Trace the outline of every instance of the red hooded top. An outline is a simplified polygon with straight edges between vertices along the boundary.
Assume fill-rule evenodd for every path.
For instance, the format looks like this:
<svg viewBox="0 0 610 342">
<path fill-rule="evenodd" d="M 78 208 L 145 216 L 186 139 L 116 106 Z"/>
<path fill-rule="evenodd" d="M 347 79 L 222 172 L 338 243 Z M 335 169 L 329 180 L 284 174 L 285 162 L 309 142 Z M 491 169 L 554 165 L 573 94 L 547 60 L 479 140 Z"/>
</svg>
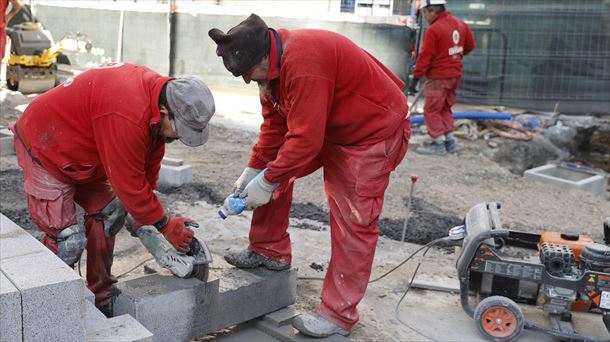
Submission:
<svg viewBox="0 0 610 342">
<path fill-rule="evenodd" d="M 160 117 L 158 102 L 162 86 L 172 78 L 162 76 L 146 67 L 123 63 L 112 63 L 99 67 L 95 67 L 63 83 L 33 100 L 19 120 L 17 128 L 29 145 L 33 156 L 40 161 L 46 170 L 60 180 L 69 184 L 81 184 L 109 180 L 113 190 L 135 220 L 143 224 L 152 224 L 161 220 L 164 214 L 160 201 L 153 192 L 156 187 L 165 144 L 156 134 Z"/>
<path fill-rule="evenodd" d="M 332 32 L 312 29 L 290 30 L 280 29 L 279 34 L 282 48 L 280 52 L 273 32 L 270 33 L 271 41 L 268 89 L 261 89 L 262 114 L 264 118 L 258 141 L 254 146 L 248 165 L 260 169 L 267 167 L 265 178 L 273 183 L 289 179 L 317 156 L 325 142 L 343 145 L 362 145 L 373 144 L 385 139 L 401 127 L 406 117 L 408 108 L 407 99 L 401 90 L 405 84 L 381 63 L 372 56 L 345 37 Z"/>
<path fill-rule="evenodd" d="M 441 79 L 458 77 L 462 76 L 462 58 L 476 48 L 472 32 L 466 23 L 461 20 L 451 16 L 450 12 L 446 11 L 438 15 L 430 24 L 424 35 L 424 39 L 422 49 L 416 61 L 416 66 L 413 72 L 415 78 L 420 78 L 425 77 L 431 79 Z"/>
</svg>

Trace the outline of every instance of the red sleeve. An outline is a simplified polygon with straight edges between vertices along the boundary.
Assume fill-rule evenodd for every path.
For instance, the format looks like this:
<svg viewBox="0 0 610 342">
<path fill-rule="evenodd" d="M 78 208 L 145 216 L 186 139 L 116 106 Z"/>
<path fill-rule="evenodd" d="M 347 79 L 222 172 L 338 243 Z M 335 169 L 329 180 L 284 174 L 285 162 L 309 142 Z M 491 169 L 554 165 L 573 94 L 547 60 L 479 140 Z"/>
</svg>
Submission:
<svg viewBox="0 0 610 342">
<path fill-rule="evenodd" d="M 472 32 L 470 28 L 466 25 L 466 34 L 464 46 L 464 55 L 468 54 L 475 49 L 476 46 L 474 37 Z"/>
<path fill-rule="evenodd" d="M 423 46 L 418 57 L 416 61 L 416 66 L 413 72 L 415 78 L 420 78 L 424 77 L 430 65 L 433 58 L 437 53 L 437 40 L 434 31 L 429 30 L 425 32 Z"/>
<path fill-rule="evenodd" d="M 136 221 L 145 225 L 153 224 L 161 220 L 164 214 L 162 206 L 147 179 L 147 174 L 145 170 L 150 136 L 150 131 L 118 115 L 109 114 L 95 119 L 92 121 L 94 136 L 101 161 L 113 190 L 128 211 Z"/>
<path fill-rule="evenodd" d="M 286 94 L 290 107 L 290 111 L 287 115 L 288 131 L 285 142 L 281 147 L 275 160 L 269 164 L 265 177 L 271 183 L 281 182 L 295 175 L 303 167 L 310 163 L 319 153 L 323 145 L 327 120 L 332 105 L 334 90 L 334 84 L 331 80 L 318 76 L 300 76 L 287 82 L 287 90 Z"/>
<path fill-rule="evenodd" d="M 153 189 L 157 189 L 158 185 L 157 183 L 161 166 L 161 162 L 163 158 L 165 150 L 165 142 L 160 138 L 156 145 L 146 159 L 145 166 L 146 177 L 147 181 L 152 188 Z"/>
<path fill-rule="evenodd" d="M 266 167 L 269 162 L 275 159 L 281 146 L 282 146 L 285 140 L 285 136 L 288 129 L 286 119 L 277 112 L 272 106 L 268 100 L 261 97 L 262 110 L 262 114 L 264 121 L 260 129 L 259 137 L 257 143 L 253 146 L 251 155 L 247 166 L 257 169 L 262 169 Z"/>
</svg>

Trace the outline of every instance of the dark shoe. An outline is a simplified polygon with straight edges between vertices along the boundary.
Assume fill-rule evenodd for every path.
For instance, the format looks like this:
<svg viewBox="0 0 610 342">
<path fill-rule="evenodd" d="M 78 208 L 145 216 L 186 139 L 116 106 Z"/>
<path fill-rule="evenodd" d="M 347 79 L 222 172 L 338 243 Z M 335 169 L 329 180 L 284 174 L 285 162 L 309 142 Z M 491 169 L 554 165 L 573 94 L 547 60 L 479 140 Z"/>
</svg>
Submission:
<svg viewBox="0 0 610 342">
<path fill-rule="evenodd" d="M 445 141 L 445 143 L 446 151 L 449 153 L 457 153 L 460 149 L 460 148 L 456 139 L 449 139 Z"/>
<path fill-rule="evenodd" d="M 112 302 L 111 302 L 107 304 L 99 307 L 97 307 L 99 311 L 103 313 L 107 318 L 112 318 L 113 316 L 113 309 Z"/>
<path fill-rule="evenodd" d="M 228 263 L 236 267 L 241 268 L 255 268 L 261 266 L 263 266 L 271 270 L 278 271 L 285 270 L 290 268 L 290 264 L 272 260 L 264 256 L 252 251 L 250 248 L 239 251 L 232 251 L 226 254 L 224 258 Z"/>
<path fill-rule="evenodd" d="M 445 143 L 439 143 L 433 142 L 430 146 L 426 146 L 425 148 L 424 146 L 416 148 L 416 152 L 420 154 L 431 155 L 445 156 L 447 154 L 447 150 L 445 146 Z"/>
<path fill-rule="evenodd" d="M 302 314 L 294 318 L 292 322 L 293 327 L 300 331 L 302 334 L 313 337 L 320 338 L 328 337 L 334 334 L 338 334 L 344 336 L 348 336 L 351 332 L 338 326 L 316 313 L 310 313 L 308 314 Z"/>
</svg>

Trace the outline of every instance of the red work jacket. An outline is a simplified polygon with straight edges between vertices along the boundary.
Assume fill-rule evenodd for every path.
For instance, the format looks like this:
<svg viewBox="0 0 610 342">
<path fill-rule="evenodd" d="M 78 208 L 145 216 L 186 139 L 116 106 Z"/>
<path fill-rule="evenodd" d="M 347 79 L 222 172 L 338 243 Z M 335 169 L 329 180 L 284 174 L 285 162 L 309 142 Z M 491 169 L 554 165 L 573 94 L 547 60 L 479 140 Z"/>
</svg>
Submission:
<svg viewBox="0 0 610 342">
<path fill-rule="evenodd" d="M 273 183 L 289 179 L 318 155 L 324 143 L 344 145 L 361 145 L 374 144 L 387 138 L 403 125 L 408 109 L 407 98 L 402 92 L 403 82 L 376 59 L 344 36 L 328 31 L 307 29 L 290 31 L 281 28 L 278 32 L 280 39 L 279 45 L 272 30 L 270 30 L 271 43 L 269 65 L 269 83 L 261 88 L 262 114 L 264 118 L 258 141 L 254 146 L 248 166 L 260 169 L 268 167 L 265 178 Z"/>
<path fill-rule="evenodd" d="M 163 209 L 159 200 L 153 192 L 156 186 L 165 146 L 164 140 L 156 136 L 157 125 L 160 119 L 158 101 L 162 86 L 172 78 L 160 75 L 146 67 L 123 63 L 114 63 L 99 67 L 95 67 L 67 81 L 33 100 L 17 123 L 17 128 L 31 149 L 32 156 L 39 160 L 45 169 L 61 181 L 70 184 L 82 184 L 109 180 L 113 191 L 136 220 L 143 224 L 154 224 L 162 219 Z"/>
<path fill-rule="evenodd" d="M 472 32 L 466 23 L 461 20 L 451 16 L 450 12 L 446 11 L 437 16 L 430 24 L 424 35 L 424 39 L 422 49 L 416 61 L 416 66 L 413 72 L 415 78 L 441 79 L 458 77 L 462 77 L 462 62 L 463 56 L 471 52 L 475 47 L 475 42 Z"/>
</svg>

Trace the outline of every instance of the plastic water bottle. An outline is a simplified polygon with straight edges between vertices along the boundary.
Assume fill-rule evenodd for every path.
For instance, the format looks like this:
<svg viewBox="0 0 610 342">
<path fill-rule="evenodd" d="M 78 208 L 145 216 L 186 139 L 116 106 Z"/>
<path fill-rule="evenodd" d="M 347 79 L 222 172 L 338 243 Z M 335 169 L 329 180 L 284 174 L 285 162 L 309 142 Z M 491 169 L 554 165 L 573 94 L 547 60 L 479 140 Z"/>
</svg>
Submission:
<svg viewBox="0 0 610 342">
<path fill-rule="evenodd" d="M 232 194 L 225 199 L 223 207 L 218 211 L 218 215 L 224 220 L 230 215 L 237 215 L 244 211 L 246 207 L 246 198 L 240 198 L 237 194 Z M 249 185 L 257 180 L 264 175 L 266 168 L 265 168 L 254 177 L 248 184 Z M 274 189 L 278 187 L 279 183 L 274 185 Z"/>
<path fill-rule="evenodd" d="M 246 207 L 246 198 L 241 198 L 234 194 L 231 194 L 225 201 L 222 209 L 218 211 L 219 216 L 224 220 L 230 215 L 236 215 L 241 213 Z"/>
</svg>

